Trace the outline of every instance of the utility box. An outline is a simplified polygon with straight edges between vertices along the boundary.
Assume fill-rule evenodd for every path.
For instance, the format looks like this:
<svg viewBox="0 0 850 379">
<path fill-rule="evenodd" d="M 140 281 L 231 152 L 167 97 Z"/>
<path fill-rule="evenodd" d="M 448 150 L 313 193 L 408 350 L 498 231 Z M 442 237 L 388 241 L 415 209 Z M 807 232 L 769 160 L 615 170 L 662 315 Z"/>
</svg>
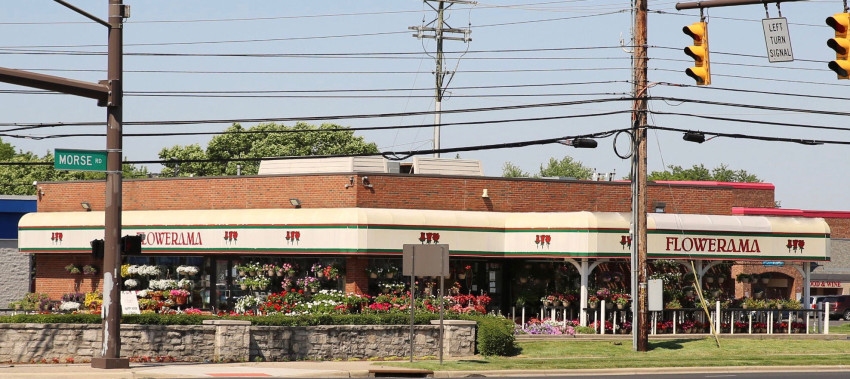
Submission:
<svg viewBox="0 0 850 379">
<path fill-rule="evenodd" d="M 663 311 L 664 306 L 663 295 L 663 279 L 650 279 L 648 282 L 648 311 Z"/>
</svg>

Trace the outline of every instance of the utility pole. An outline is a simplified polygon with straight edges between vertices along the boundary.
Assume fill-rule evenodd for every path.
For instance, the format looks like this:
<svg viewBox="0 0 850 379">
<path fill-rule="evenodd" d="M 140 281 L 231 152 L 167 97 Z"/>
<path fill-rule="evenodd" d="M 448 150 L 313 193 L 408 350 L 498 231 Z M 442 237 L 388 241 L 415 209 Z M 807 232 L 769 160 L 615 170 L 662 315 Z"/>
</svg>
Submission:
<svg viewBox="0 0 850 379">
<path fill-rule="evenodd" d="M 445 89 L 444 81 L 446 74 L 451 74 L 449 81 L 455 72 L 444 71 L 443 40 L 456 40 L 466 42 L 471 41 L 470 35 L 472 31 L 468 28 L 453 28 L 446 23 L 444 17 L 444 11 L 456 4 L 478 4 L 472 1 L 452 0 L 422 0 L 437 13 L 437 17 L 429 23 L 422 26 L 409 27 L 408 29 L 418 31 L 413 36 L 419 39 L 427 38 L 436 40 L 436 50 L 435 93 L 434 150 L 440 150 L 441 103 Z M 446 34 L 462 34 L 462 37 L 446 36 Z M 439 153 L 435 151 L 434 156 L 439 157 Z M 434 34 L 425 34 L 425 32 L 430 32 Z M 437 3 L 436 7 L 431 3 Z"/>
<path fill-rule="evenodd" d="M 109 0 L 108 24 L 109 22 L 107 83 L 110 88 L 110 98 L 107 104 L 107 154 L 105 226 L 104 249 L 104 261 L 103 340 L 101 357 L 92 359 L 92 367 L 105 369 L 129 367 L 129 361 L 125 358 L 120 358 L 120 315 L 121 251 L 120 246 L 122 226 L 122 166 L 121 162 L 122 154 L 123 89 L 122 85 L 123 69 L 123 19 L 129 15 L 129 9 L 124 7 L 121 0 Z"/>
<path fill-rule="evenodd" d="M 632 229 L 633 234 L 632 255 L 633 313 L 633 327 L 634 349 L 641 352 L 648 352 L 647 269 L 647 193 L 647 164 L 646 127 L 648 86 L 647 81 L 647 0 L 635 0 L 634 11 L 633 90 L 634 100 L 632 122 L 633 146 L 632 153 L 632 212 L 633 216 Z"/>
<path fill-rule="evenodd" d="M 0 81 L 9 83 L 96 99 L 99 106 L 107 106 L 107 152 L 105 230 L 103 277 L 104 298 L 102 307 L 104 312 L 101 356 L 92 359 L 91 366 L 95 368 L 110 369 L 129 368 L 129 359 L 120 357 L 120 285 L 121 281 L 120 268 L 120 248 L 122 197 L 122 102 L 123 92 L 121 83 L 123 67 L 122 37 L 123 19 L 129 17 L 129 6 L 125 6 L 121 0 L 108 0 L 108 23 L 63 0 L 53 0 L 58 3 L 108 28 L 108 69 L 107 80 L 97 83 L 93 83 L 13 69 L 0 68 Z"/>
</svg>

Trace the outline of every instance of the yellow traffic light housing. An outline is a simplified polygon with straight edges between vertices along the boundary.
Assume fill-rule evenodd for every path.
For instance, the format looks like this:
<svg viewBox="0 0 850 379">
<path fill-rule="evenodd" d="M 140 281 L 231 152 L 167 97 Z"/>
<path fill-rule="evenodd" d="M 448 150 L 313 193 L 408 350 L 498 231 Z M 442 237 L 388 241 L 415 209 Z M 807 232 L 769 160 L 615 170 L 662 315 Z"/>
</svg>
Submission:
<svg viewBox="0 0 850 379">
<path fill-rule="evenodd" d="M 695 60 L 695 66 L 687 69 L 686 74 L 696 80 L 697 85 L 707 85 L 711 84 L 709 59 L 709 53 L 707 29 L 707 22 L 697 22 L 683 28 L 683 32 L 693 38 L 694 45 L 684 48 L 684 52 Z"/>
<path fill-rule="evenodd" d="M 836 59 L 829 62 L 828 67 L 837 73 L 839 79 L 850 79 L 850 60 L 847 59 L 850 52 L 850 40 L 848 40 L 848 29 L 850 29 L 850 13 L 838 13 L 826 19 L 826 24 L 835 30 L 835 37 L 828 40 L 827 45 L 831 48 L 836 51 Z"/>
</svg>

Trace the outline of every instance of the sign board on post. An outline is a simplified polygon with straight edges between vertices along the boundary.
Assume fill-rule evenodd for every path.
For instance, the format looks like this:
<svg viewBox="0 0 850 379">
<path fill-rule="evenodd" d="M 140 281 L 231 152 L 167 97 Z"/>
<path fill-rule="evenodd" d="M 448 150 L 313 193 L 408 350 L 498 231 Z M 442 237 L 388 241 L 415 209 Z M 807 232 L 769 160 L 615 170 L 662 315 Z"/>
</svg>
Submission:
<svg viewBox="0 0 850 379">
<path fill-rule="evenodd" d="M 762 20 L 768 58 L 770 63 L 783 62 L 790 62 L 794 60 L 791 46 L 790 35 L 788 30 L 786 18 L 768 18 Z"/>
<path fill-rule="evenodd" d="M 54 168 L 58 170 L 93 171 L 106 171 L 107 151 L 84 150 L 56 149 L 54 156 Z"/>
<path fill-rule="evenodd" d="M 415 270 L 415 276 L 447 276 L 449 273 L 449 250 L 447 244 L 433 244 L 429 245 L 403 244 L 403 250 L 402 275 L 409 276 Z"/>
<path fill-rule="evenodd" d="M 647 295 L 648 301 L 648 311 L 654 312 L 655 311 L 663 311 L 664 306 L 663 295 L 663 279 L 649 279 L 648 282 L 648 291 Z"/>
<path fill-rule="evenodd" d="M 444 291 L 444 277 L 449 274 L 449 246 L 446 244 L 424 244 L 420 245 L 412 244 L 403 244 L 403 251 L 402 274 L 410 276 L 410 310 L 411 314 L 410 333 L 410 362 L 413 362 L 414 354 L 415 295 L 415 276 L 436 276 L 440 277 L 440 284 L 439 297 L 442 298 Z M 443 363 L 444 326 L 443 323 L 443 301 L 439 301 L 440 320 L 439 335 L 439 363 Z"/>
<path fill-rule="evenodd" d="M 122 310 L 121 314 L 140 314 L 140 310 L 137 296 L 135 291 L 121 291 L 120 296 L 121 306 Z"/>
</svg>

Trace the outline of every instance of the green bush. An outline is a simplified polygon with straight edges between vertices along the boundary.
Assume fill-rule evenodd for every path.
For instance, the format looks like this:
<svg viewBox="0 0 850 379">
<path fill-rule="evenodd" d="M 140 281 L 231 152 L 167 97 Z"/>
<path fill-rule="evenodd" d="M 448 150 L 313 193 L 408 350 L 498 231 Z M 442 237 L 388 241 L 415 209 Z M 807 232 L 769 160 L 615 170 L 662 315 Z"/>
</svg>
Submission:
<svg viewBox="0 0 850 379">
<path fill-rule="evenodd" d="M 66 323 L 89 324 L 101 323 L 102 321 L 100 315 L 96 314 L 17 314 L 19 315 L 4 316 L 0 316 L 0 323 L 43 323 L 47 324 L 54 323 Z"/>
<path fill-rule="evenodd" d="M 596 330 L 594 327 L 588 326 L 575 326 L 574 329 L 577 335 L 578 334 L 596 334 Z"/>
<path fill-rule="evenodd" d="M 514 332 L 514 324 L 512 321 L 500 316 L 495 316 L 483 315 L 479 316 L 467 315 L 458 317 L 460 318 L 477 322 L 477 347 L 478 353 L 487 356 L 509 356 L 519 354 L 519 348 L 516 344 Z"/>
</svg>

